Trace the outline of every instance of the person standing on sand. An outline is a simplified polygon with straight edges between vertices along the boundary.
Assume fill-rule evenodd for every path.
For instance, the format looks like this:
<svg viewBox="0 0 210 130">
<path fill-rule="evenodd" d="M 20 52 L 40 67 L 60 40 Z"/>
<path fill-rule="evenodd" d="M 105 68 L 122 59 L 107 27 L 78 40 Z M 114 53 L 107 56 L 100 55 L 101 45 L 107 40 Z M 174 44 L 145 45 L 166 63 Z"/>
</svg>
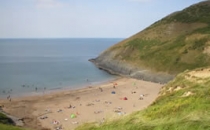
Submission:
<svg viewBox="0 0 210 130">
<path fill-rule="evenodd" d="M 99 88 L 102 93 L 103 91 L 103 90 L 100 86 Z"/>
<path fill-rule="evenodd" d="M 68 108 L 72 108 L 72 107 L 71 103 Z"/>
</svg>

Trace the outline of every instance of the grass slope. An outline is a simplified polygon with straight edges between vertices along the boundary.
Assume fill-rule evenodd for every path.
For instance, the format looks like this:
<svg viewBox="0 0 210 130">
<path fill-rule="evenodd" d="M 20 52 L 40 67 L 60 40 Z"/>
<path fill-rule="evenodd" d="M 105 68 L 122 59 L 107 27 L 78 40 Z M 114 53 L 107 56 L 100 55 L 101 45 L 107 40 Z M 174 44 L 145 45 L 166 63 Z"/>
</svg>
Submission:
<svg viewBox="0 0 210 130">
<path fill-rule="evenodd" d="M 96 123 L 85 124 L 77 128 L 76 130 L 170 130 L 210 130 L 210 103 L 209 105 L 210 97 L 210 68 L 203 69 L 198 69 L 194 71 L 197 75 L 192 73 L 192 71 L 186 71 L 180 74 L 172 81 L 162 88 L 160 95 L 156 101 L 150 106 L 146 109 L 142 111 L 136 112 L 121 119 L 114 120 L 108 121 L 100 125 Z M 199 73 L 204 72 L 202 71 L 206 71 L 207 77 L 199 77 Z"/>
<path fill-rule="evenodd" d="M 9 125 L 3 124 L 0 123 L 0 130 L 25 130 L 25 129 L 13 126 Z"/>
<path fill-rule="evenodd" d="M 11 119 L 4 115 L 5 114 L 0 113 L 0 130 L 25 130 L 22 128 L 20 128 L 13 125 L 14 123 Z"/>
<path fill-rule="evenodd" d="M 110 52 L 114 52 L 112 58 L 118 60 L 126 62 L 131 64 L 137 67 L 144 67 L 149 69 L 149 70 L 166 72 L 170 74 L 176 74 L 182 72 L 187 69 L 194 69 L 198 67 L 204 67 L 210 65 L 210 28 L 210 1 L 206 1 L 194 5 L 187 8 L 181 11 L 172 14 L 158 21 L 149 27 L 133 36 L 119 43 L 105 51 L 102 55 L 110 54 Z"/>
<path fill-rule="evenodd" d="M 0 123 L 5 124 L 14 124 L 14 122 L 9 118 L 5 115 L 1 113 L 0 114 Z"/>
</svg>

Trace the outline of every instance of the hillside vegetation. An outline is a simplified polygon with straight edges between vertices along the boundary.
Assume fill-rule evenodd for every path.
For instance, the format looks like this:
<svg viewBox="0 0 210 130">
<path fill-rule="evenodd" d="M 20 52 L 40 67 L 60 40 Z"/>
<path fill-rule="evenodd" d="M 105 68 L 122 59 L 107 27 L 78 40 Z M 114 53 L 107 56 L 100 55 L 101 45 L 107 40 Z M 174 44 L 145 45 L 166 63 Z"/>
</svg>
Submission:
<svg viewBox="0 0 210 130">
<path fill-rule="evenodd" d="M 165 86 L 161 90 L 158 98 L 153 104 L 146 109 L 142 111 L 136 112 L 121 119 L 111 120 L 111 119 L 100 125 L 96 123 L 86 124 L 76 129 L 79 130 L 88 130 L 86 129 L 93 130 L 210 130 L 210 104 L 209 106 L 210 99 L 210 67 L 208 68 L 202 68 L 191 71 L 186 71 L 178 75 L 174 80 L 170 82 Z"/>
<path fill-rule="evenodd" d="M 1 113 L 0 114 L 0 130 L 25 130 L 25 129 L 14 126 L 14 122 L 9 118 L 5 115 Z"/>
<path fill-rule="evenodd" d="M 0 123 L 0 129 L 3 130 L 25 130 L 25 129 L 14 126 L 3 124 Z"/>
<path fill-rule="evenodd" d="M 113 46 L 104 52 L 98 57 L 96 59 L 100 64 L 105 60 L 110 59 L 124 63 L 129 64 L 135 67 L 144 68 L 148 70 L 152 70 L 154 72 L 165 72 L 169 74 L 177 74 L 187 69 L 191 70 L 199 67 L 210 66 L 210 5 L 210 1 L 206 1 L 191 6 L 181 11 L 172 14 L 158 21 L 150 26 L 144 30 L 125 40 Z M 103 69 L 103 64 L 101 64 L 102 67 Z"/>
</svg>

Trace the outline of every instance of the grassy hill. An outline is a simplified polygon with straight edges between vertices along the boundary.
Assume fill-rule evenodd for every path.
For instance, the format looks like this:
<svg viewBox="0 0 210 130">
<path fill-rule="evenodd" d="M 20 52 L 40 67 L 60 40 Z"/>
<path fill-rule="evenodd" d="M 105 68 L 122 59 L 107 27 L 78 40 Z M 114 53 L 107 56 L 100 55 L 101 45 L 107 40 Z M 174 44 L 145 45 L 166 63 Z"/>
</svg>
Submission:
<svg viewBox="0 0 210 130">
<path fill-rule="evenodd" d="M 114 120 L 110 120 L 100 125 L 96 123 L 86 124 L 77 128 L 77 130 L 88 130 L 86 129 L 93 130 L 210 130 L 210 103 L 209 105 L 210 98 L 210 67 L 208 68 L 202 68 L 191 71 L 186 71 L 178 75 L 174 80 L 170 82 L 165 86 L 161 90 L 158 98 L 153 104 L 146 109 L 142 111 L 136 112 L 121 119 Z"/>
<path fill-rule="evenodd" d="M 101 54 L 97 59 L 111 59 L 129 64 L 135 67 L 145 68 L 154 72 L 165 72 L 171 74 L 177 74 L 187 69 L 193 69 L 199 67 L 210 66 L 210 5 L 210 1 L 205 1 L 200 3 L 193 5 L 181 11 L 172 14 L 156 22 L 144 30 L 127 39 L 113 46 Z"/>
</svg>

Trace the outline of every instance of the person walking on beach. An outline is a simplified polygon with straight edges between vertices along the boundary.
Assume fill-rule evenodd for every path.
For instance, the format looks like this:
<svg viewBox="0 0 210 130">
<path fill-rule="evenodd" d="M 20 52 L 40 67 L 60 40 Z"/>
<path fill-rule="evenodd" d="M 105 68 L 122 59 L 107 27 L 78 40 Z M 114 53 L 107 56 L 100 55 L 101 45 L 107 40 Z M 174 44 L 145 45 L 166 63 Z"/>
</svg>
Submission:
<svg viewBox="0 0 210 130">
<path fill-rule="evenodd" d="M 11 95 L 7 96 L 7 98 L 11 103 L 11 96 L 9 96 Z"/>
</svg>

